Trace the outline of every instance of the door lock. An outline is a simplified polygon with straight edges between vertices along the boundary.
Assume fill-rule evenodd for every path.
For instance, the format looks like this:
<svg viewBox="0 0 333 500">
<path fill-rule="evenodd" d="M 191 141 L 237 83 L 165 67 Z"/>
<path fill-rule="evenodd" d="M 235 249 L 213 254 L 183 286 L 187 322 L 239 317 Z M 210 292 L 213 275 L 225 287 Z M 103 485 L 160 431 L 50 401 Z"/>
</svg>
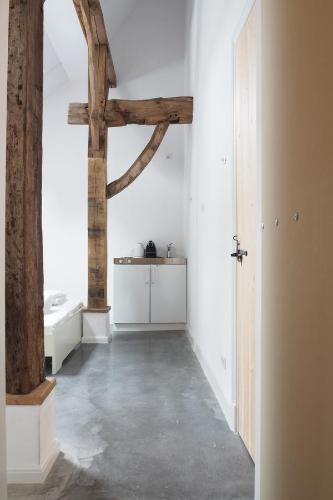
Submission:
<svg viewBox="0 0 333 500">
<path fill-rule="evenodd" d="M 248 252 L 245 250 L 241 250 L 240 247 L 240 242 L 237 235 L 236 234 L 233 238 L 234 242 L 235 240 L 237 245 L 236 252 L 231 254 L 232 257 L 237 258 L 237 261 L 241 263 L 242 263 L 243 257 L 248 255 Z"/>
</svg>

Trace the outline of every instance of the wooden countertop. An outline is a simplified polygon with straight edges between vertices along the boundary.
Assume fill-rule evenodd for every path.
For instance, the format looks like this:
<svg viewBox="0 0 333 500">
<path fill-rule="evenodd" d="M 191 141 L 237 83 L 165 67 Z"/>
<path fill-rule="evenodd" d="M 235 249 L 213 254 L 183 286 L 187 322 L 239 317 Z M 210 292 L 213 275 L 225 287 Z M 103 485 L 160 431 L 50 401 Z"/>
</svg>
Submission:
<svg viewBox="0 0 333 500">
<path fill-rule="evenodd" d="M 184 258 L 161 258 L 163 257 L 149 258 L 122 257 L 120 258 L 114 258 L 114 264 L 117 265 L 186 265 L 188 259 Z"/>
</svg>

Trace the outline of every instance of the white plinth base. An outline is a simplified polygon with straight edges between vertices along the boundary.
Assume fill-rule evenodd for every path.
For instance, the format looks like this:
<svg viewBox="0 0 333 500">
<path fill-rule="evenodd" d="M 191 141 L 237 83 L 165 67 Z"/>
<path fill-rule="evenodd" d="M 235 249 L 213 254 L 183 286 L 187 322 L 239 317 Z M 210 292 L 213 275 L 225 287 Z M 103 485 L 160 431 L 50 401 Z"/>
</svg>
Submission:
<svg viewBox="0 0 333 500">
<path fill-rule="evenodd" d="M 157 332 L 157 331 L 164 332 L 184 332 L 186 329 L 186 323 L 172 323 L 164 324 L 158 323 L 141 324 L 133 323 L 129 324 L 123 323 L 111 324 L 111 329 L 112 333 L 131 332 L 152 332 L 150 331 Z"/>
<path fill-rule="evenodd" d="M 7 447 L 7 479 L 8 483 L 24 484 L 31 483 L 43 483 L 47 477 L 59 453 L 58 443 L 55 438 L 55 390 L 52 391 L 41 405 L 28 406 L 24 405 L 11 405 L 6 407 Z"/>
<path fill-rule="evenodd" d="M 95 343 L 106 344 L 111 341 L 111 330 L 110 323 L 109 312 L 97 312 L 83 311 L 83 332 L 82 343 Z"/>
</svg>

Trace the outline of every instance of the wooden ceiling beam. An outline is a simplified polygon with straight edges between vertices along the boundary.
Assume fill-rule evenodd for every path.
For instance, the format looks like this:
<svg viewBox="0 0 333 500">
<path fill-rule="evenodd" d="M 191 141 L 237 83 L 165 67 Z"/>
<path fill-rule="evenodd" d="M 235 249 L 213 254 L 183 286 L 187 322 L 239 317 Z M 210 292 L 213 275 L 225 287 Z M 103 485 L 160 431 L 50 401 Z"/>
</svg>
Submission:
<svg viewBox="0 0 333 500">
<path fill-rule="evenodd" d="M 117 85 L 117 80 L 106 29 L 102 9 L 99 0 L 73 0 L 74 5 L 85 37 L 89 46 L 89 39 L 91 36 L 91 42 L 97 47 L 105 46 L 107 55 L 107 62 L 106 62 L 108 83 L 111 88 L 115 88 Z"/>
<path fill-rule="evenodd" d="M 106 102 L 105 114 L 104 116 L 107 127 L 116 127 L 125 126 L 129 124 L 146 125 L 155 125 L 166 122 L 170 124 L 191 124 L 193 120 L 193 97 L 175 97 L 173 98 L 161 98 L 146 100 L 110 100 Z M 71 125 L 87 125 L 89 122 L 89 115 L 88 104 L 84 103 L 71 103 L 69 106 L 68 123 Z"/>
</svg>

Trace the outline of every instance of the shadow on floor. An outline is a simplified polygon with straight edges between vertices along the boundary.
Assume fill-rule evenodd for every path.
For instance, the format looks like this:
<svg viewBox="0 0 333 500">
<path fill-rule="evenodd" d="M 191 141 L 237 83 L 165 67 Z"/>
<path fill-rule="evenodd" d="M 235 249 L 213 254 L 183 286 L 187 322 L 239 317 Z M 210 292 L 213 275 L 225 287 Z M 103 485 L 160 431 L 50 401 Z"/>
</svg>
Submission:
<svg viewBox="0 0 333 500">
<path fill-rule="evenodd" d="M 81 345 L 77 346 L 65 359 L 61 369 L 61 373 L 66 374 L 66 367 L 68 367 L 68 375 L 77 376 L 79 375 L 85 364 L 93 354 L 97 344 L 86 344 L 84 350 Z M 52 376 L 52 357 L 46 357 L 46 376 Z"/>
</svg>

